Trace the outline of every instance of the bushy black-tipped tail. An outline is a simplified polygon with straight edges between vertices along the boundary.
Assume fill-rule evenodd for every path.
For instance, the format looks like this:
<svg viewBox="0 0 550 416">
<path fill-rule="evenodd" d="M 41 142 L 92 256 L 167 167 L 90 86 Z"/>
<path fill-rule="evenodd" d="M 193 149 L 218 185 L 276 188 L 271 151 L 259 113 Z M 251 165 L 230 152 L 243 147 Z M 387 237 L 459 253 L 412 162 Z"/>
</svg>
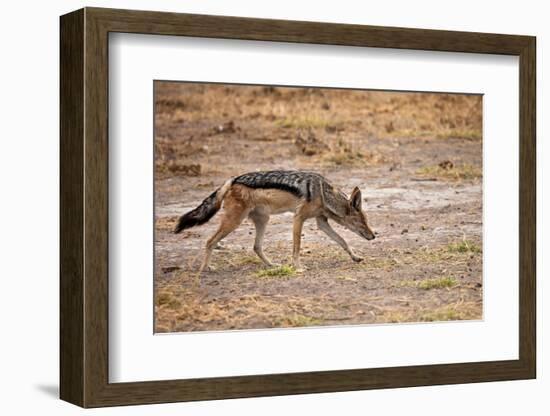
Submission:
<svg viewBox="0 0 550 416">
<path fill-rule="evenodd" d="M 217 212 L 222 205 L 217 203 L 217 195 L 219 190 L 217 190 L 211 194 L 196 208 L 180 217 L 177 225 L 174 231 L 176 234 L 186 229 L 203 224 L 209 221 Z"/>
<path fill-rule="evenodd" d="M 223 186 L 208 196 L 199 206 L 180 217 L 177 225 L 173 232 L 177 234 L 186 229 L 206 223 L 220 210 L 224 196 L 231 185 L 231 180 L 226 182 Z"/>
</svg>

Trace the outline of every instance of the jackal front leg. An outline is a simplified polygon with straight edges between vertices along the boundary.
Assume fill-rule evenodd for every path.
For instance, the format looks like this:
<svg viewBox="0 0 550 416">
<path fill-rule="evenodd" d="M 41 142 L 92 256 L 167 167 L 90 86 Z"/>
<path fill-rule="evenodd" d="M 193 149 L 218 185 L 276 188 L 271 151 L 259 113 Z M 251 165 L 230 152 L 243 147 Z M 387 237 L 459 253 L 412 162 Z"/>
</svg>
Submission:
<svg viewBox="0 0 550 416">
<path fill-rule="evenodd" d="M 363 260 L 363 258 L 358 256 L 354 254 L 352 250 L 344 239 L 332 228 L 328 222 L 327 218 L 323 216 L 316 217 L 316 219 L 319 229 L 326 233 L 329 237 L 343 248 L 350 256 L 354 261 L 359 262 Z"/>
<path fill-rule="evenodd" d="M 267 266 L 271 267 L 274 264 L 263 254 L 263 243 L 266 226 L 270 216 L 266 214 L 256 210 L 250 213 L 249 217 L 253 222 L 255 226 L 256 234 L 255 233 L 254 251 Z"/>
<path fill-rule="evenodd" d="M 301 237 L 304 219 L 301 215 L 298 214 L 294 216 L 293 227 L 293 265 L 296 270 L 300 271 L 302 270 L 300 260 L 300 255 Z"/>
</svg>

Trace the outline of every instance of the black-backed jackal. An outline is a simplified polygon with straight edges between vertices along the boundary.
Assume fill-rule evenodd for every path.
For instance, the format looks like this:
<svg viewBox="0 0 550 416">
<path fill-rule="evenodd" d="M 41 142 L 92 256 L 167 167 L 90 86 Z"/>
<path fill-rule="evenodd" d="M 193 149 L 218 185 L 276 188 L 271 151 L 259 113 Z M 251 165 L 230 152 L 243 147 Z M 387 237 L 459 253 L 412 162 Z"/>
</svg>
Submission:
<svg viewBox="0 0 550 416">
<path fill-rule="evenodd" d="M 299 256 L 303 223 L 306 219 L 315 218 L 319 228 L 346 251 L 354 261 L 359 262 L 363 258 L 356 256 L 347 243 L 330 225 L 328 219 L 332 220 L 368 240 L 374 239 L 375 235 L 367 223 L 367 217 L 362 208 L 362 199 L 360 191 L 356 186 L 349 197 L 335 187 L 320 174 L 300 171 L 268 171 L 247 173 L 229 180 L 221 187 L 211 194 L 196 208 L 180 217 L 174 232 L 179 233 L 184 230 L 208 222 L 223 205 L 224 209 L 222 221 L 217 231 L 207 242 L 204 258 L 200 271 L 207 267 L 213 249 L 220 241 L 237 228 L 247 216 L 254 222 L 256 232 L 254 246 L 254 251 L 266 265 L 271 266 L 271 262 L 263 253 L 262 245 L 266 226 L 271 215 L 294 211 L 293 228 L 293 267 L 300 269 Z"/>
</svg>

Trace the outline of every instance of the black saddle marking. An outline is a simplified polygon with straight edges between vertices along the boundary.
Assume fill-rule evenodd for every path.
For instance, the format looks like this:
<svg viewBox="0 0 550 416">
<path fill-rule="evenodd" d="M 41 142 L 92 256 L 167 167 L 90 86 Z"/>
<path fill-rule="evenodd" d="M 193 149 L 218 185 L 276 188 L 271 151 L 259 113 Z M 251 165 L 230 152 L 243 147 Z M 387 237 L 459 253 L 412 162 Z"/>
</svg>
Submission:
<svg viewBox="0 0 550 416">
<path fill-rule="evenodd" d="M 238 176 L 233 180 L 233 184 L 239 184 L 258 189 L 278 189 L 286 191 L 310 201 L 313 195 L 313 186 L 319 187 L 320 181 L 327 181 L 320 175 L 313 172 L 276 170 L 276 171 L 251 172 Z"/>
</svg>

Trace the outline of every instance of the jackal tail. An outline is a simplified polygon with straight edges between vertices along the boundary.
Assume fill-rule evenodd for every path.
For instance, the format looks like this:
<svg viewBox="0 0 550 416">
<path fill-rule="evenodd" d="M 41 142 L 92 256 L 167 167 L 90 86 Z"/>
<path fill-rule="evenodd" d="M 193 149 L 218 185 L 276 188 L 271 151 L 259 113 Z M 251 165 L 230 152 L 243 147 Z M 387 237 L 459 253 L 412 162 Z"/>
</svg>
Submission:
<svg viewBox="0 0 550 416">
<path fill-rule="evenodd" d="M 174 231 L 175 235 L 186 229 L 206 223 L 218 212 L 222 205 L 223 200 L 232 183 L 232 178 L 224 183 L 224 185 L 216 190 L 205 199 L 202 202 L 199 206 L 180 217 L 177 225 Z"/>
</svg>

